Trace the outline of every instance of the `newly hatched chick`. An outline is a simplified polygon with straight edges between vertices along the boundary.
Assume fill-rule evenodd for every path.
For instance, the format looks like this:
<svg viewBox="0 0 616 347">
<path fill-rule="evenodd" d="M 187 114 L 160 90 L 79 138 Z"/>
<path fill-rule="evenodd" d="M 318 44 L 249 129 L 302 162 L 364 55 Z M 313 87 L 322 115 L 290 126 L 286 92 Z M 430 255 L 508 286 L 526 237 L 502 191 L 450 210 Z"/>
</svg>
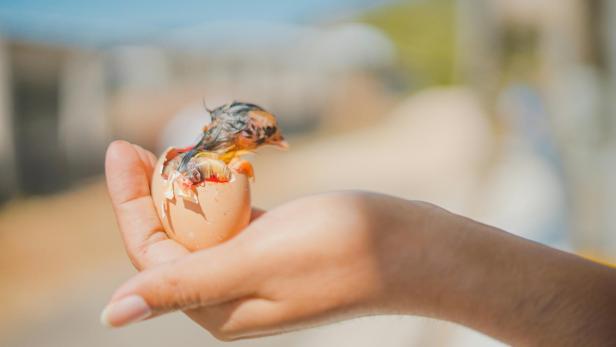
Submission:
<svg viewBox="0 0 616 347">
<path fill-rule="evenodd" d="M 209 111 L 212 121 L 204 127 L 202 136 L 196 145 L 183 149 L 178 149 L 168 152 L 168 159 L 163 169 L 163 173 L 167 176 L 173 176 L 172 182 L 177 180 L 183 187 L 184 195 L 189 196 L 190 187 L 204 181 L 227 182 L 231 176 L 231 169 L 251 177 L 253 173 L 252 165 L 246 160 L 241 158 L 241 155 L 251 152 L 260 146 L 268 144 L 284 148 L 289 147 L 279 129 L 275 116 L 258 106 L 250 103 L 232 102 Z M 173 182 L 168 193 L 169 197 L 173 196 Z"/>
<path fill-rule="evenodd" d="M 204 127 L 202 136 L 197 144 L 184 154 L 178 169 L 181 173 L 186 174 L 190 167 L 190 161 L 201 154 L 209 158 L 222 160 L 226 164 L 230 163 L 241 155 L 251 151 L 264 144 L 275 145 L 284 148 L 288 147 L 278 127 L 275 116 L 256 105 L 248 103 L 234 102 L 209 111 L 211 116 L 211 122 Z M 247 162 L 240 165 L 251 165 Z"/>
</svg>

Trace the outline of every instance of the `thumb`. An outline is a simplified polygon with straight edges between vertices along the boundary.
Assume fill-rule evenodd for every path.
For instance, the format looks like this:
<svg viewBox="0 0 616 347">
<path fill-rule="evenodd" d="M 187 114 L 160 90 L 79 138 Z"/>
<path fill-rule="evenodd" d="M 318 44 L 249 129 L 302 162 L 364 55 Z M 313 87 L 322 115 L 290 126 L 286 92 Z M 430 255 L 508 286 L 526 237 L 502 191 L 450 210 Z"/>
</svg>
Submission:
<svg viewBox="0 0 616 347">
<path fill-rule="evenodd" d="M 246 261 L 246 257 L 238 257 L 228 253 L 227 248 L 222 245 L 215 248 L 194 253 L 172 262 L 161 265 L 144 271 L 136 275 L 119 288 L 101 314 L 101 324 L 112 327 L 118 327 L 177 310 L 182 310 L 215 305 L 236 299 L 251 292 L 250 270 L 245 267 L 254 262 Z"/>
</svg>

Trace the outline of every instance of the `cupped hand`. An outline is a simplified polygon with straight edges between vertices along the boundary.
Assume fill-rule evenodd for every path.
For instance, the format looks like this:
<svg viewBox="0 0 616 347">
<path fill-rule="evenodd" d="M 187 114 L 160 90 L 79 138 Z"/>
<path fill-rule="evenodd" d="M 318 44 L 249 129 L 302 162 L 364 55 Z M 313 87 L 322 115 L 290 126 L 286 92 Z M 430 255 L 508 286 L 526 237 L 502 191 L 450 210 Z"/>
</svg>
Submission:
<svg viewBox="0 0 616 347">
<path fill-rule="evenodd" d="M 234 238 L 218 246 L 192 253 L 178 243 L 168 238 L 164 232 L 150 196 L 149 184 L 156 158 L 152 154 L 137 146 L 119 140 L 109 147 L 106 162 L 106 173 L 109 191 L 128 255 L 137 269 L 142 271 L 117 290 L 102 315 L 103 322 L 112 326 L 120 326 L 176 310 L 182 310 L 216 337 L 224 340 L 267 335 L 361 315 L 395 312 L 400 309 L 400 300 L 407 300 L 415 294 L 424 298 L 433 294 L 422 285 L 429 271 L 422 272 L 420 267 L 412 273 L 399 274 L 406 269 L 402 265 L 421 258 L 425 261 L 429 254 L 422 250 L 426 235 L 420 232 L 407 233 L 409 223 L 419 230 L 423 230 L 424 216 L 434 210 L 430 205 L 410 202 L 380 195 L 357 192 L 331 193 L 306 197 L 285 204 L 265 213 L 255 211 L 254 219 L 244 231 Z M 414 283 L 411 292 L 401 278 Z"/>
</svg>

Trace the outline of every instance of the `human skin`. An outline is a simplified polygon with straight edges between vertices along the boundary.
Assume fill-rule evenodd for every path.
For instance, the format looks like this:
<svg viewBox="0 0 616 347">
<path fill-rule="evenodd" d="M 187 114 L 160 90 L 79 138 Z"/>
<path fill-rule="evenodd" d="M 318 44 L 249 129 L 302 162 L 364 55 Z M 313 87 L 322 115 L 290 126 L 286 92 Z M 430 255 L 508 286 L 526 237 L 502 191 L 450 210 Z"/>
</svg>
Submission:
<svg viewBox="0 0 616 347">
<path fill-rule="evenodd" d="M 285 204 L 266 212 L 255 210 L 252 222 L 239 236 L 213 248 L 191 253 L 164 233 L 150 196 L 149 183 L 156 158 L 149 152 L 123 141 L 111 143 L 107 153 L 106 172 L 109 192 L 130 261 L 140 272 L 117 289 L 101 317 L 104 324 L 117 327 L 180 309 L 221 341 L 276 334 L 360 316 L 384 314 L 419 315 L 456 322 L 515 345 L 601 346 L 616 345 L 616 270 L 529 241 L 452 213 L 431 204 L 405 200 L 379 194 L 349 191 L 308 196 Z"/>
</svg>

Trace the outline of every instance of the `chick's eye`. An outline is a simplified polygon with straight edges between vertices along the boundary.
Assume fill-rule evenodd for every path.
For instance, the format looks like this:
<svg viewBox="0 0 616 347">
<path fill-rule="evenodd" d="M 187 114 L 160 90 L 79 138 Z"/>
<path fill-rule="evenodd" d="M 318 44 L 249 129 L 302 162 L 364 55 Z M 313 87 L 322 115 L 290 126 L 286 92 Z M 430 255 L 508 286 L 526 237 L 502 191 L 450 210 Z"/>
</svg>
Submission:
<svg viewBox="0 0 616 347">
<path fill-rule="evenodd" d="M 267 137 L 268 135 L 268 137 L 274 134 L 276 130 L 276 128 L 274 127 L 269 126 L 265 128 L 265 133 Z"/>
</svg>

